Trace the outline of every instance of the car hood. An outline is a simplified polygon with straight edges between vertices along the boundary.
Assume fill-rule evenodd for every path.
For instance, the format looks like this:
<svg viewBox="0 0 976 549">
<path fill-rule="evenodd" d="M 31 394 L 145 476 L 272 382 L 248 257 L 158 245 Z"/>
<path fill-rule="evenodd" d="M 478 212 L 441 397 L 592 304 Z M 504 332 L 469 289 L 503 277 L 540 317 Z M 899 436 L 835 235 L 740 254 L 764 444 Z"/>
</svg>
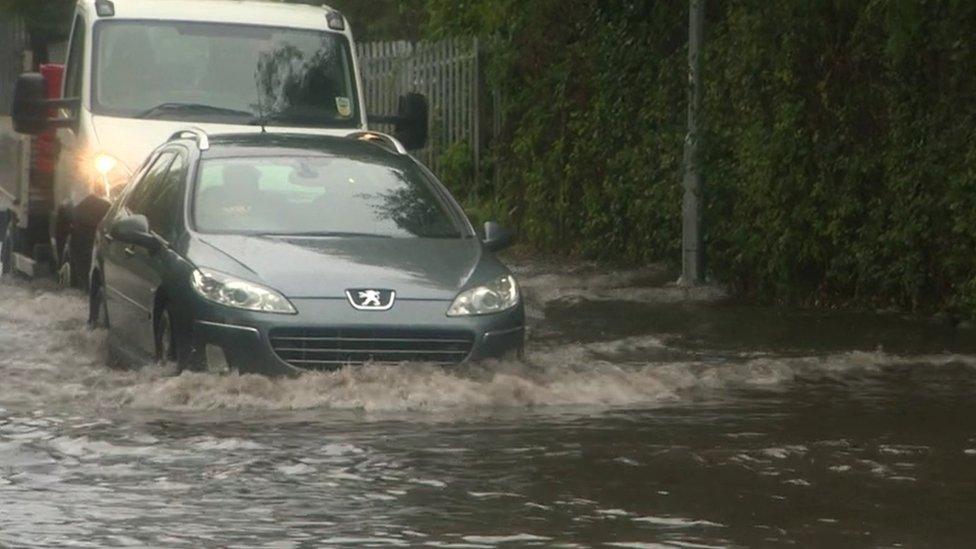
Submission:
<svg viewBox="0 0 976 549">
<path fill-rule="evenodd" d="M 279 291 L 289 298 L 344 298 L 347 289 L 387 289 L 395 291 L 398 299 L 453 300 L 461 289 L 484 271 L 496 271 L 500 265 L 484 265 L 480 243 L 474 239 L 377 238 L 365 237 L 319 238 L 279 238 L 233 235 L 200 235 L 199 240 L 209 251 L 197 248 L 195 262 L 200 266 L 221 268 L 220 261 L 207 261 L 206 257 L 214 252 L 233 260 L 238 270 L 242 269 L 254 279 Z"/>
<path fill-rule="evenodd" d="M 251 125 L 237 125 L 233 124 L 125 118 L 94 115 L 92 121 L 97 140 L 96 149 L 100 152 L 107 153 L 117 158 L 131 171 L 136 170 L 147 156 L 177 131 L 191 127 L 197 127 L 212 135 L 223 133 L 259 133 L 261 128 Z M 274 130 L 286 133 L 300 133 L 334 135 L 344 135 L 356 130 L 342 129 L 308 128 L 276 128 Z"/>
</svg>

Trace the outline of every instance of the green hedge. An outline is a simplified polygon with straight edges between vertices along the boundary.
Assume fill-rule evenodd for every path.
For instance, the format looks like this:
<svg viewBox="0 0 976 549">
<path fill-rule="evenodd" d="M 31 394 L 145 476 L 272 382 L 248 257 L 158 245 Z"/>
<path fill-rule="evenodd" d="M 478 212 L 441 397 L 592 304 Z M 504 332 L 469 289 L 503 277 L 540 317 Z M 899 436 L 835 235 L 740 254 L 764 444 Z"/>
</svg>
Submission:
<svg viewBox="0 0 976 549">
<path fill-rule="evenodd" d="M 969 0 L 707 1 L 706 114 L 707 249 L 712 275 L 743 291 L 782 300 L 828 305 L 851 303 L 908 309 L 949 308 L 976 313 L 976 3 Z M 483 187 L 473 200 L 511 218 L 527 242 L 542 249 L 636 262 L 678 258 L 680 238 L 680 175 L 686 111 L 687 2 L 683 0 L 427 0 L 432 34 L 479 33 L 492 41 L 490 81 L 505 91 L 506 133 L 496 152 L 497 184 Z"/>
</svg>

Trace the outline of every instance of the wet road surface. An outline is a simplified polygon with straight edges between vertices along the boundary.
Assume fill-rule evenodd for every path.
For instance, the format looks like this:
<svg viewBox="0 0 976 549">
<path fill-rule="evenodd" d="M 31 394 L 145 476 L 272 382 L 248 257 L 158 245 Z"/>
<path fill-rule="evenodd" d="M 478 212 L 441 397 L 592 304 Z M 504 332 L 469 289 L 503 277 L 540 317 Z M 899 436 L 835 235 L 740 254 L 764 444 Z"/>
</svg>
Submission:
<svg viewBox="0 0 976 549">
<path fill-rule="evenodd" d="M 125 373 L 104 368 L 104 333 L 86 331 L 83 296 L 9 278 L 0 283 L 0 547 L 319 547 L 324 546 L 545 547 L 971 546 L 976 536 L 976 384 L 976 333 L 926 320 L 884 315 L 787 311 L 729 303 L 713 290 L 683 291 L 661 285 L 671 277 L 658 269 L 611 273 L 584 266 L 566 275 L 547 265 L 522 265 L 518 270 L 529 299 L 530 341 L 526 360 L 447 369 L 419 365 L 369 366 L 287 380 L 196 374 L 168 377 L 152 367 Z"/>
</svg>

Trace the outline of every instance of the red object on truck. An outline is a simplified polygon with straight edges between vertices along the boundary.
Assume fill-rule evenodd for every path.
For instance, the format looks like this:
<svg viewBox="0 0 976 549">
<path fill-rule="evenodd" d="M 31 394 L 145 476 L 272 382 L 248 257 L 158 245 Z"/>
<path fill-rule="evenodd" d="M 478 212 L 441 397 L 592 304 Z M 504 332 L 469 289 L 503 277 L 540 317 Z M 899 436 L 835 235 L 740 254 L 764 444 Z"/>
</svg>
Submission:
<svg viewBox="0 0 976 549">
<path fill-rule="evenodd" d="M 38 173 L 53 174 L 56 161 L 55 131 L 51 129 L 44 132 L 35 138 L 33 155 L 34 161 L 34 168 Z M 46 83 L 48 99 L 60 99 L 65 66 L 60 64 L 41 64 L 38 70 L 44 78 Z M 53 118 L 57 116 L 56 108 L 52 108 L 49 115 Z"/>
</svg>

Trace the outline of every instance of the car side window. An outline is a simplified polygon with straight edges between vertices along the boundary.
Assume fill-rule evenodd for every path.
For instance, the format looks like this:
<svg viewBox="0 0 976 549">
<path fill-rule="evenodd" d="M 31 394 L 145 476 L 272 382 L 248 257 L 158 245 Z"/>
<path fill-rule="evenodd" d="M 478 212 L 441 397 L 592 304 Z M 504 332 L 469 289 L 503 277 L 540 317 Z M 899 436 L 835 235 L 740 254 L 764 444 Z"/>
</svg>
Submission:
<svg viewBox="0 0 976 549">
<path fill-rule="evenodd" d="M 76 16 L 73 26 L 70 49 L 68 56 L 64 88 L 64 96 L 68 98 L 77 98 L 82 96 L 82 85 L 84 70 L 84 49 L 86 37 L 86 27 L 82 16 Z"/>
<path fill-rule="evenodd" d="M 153 189 L 166 173 L 168 168 L 176 153 L 172 151 L 167 151 L 160 154 L 146 172 L 142 179 L 137 182 L 135 187 L 127 198 L 125 206 L 131 213 L 146 215 L 149 202 L 153 193 Z"/>
<path fill-rule="evenodd" d="M 180 227 L 180 216 L 184 187 L 187 171 L 187 162 L 185 154 L 177 154 L 167 171 L 151 189 L 145 212 L 151 230 L 166 240 L 171 241 L 175 238 Z"/>
</svg>

